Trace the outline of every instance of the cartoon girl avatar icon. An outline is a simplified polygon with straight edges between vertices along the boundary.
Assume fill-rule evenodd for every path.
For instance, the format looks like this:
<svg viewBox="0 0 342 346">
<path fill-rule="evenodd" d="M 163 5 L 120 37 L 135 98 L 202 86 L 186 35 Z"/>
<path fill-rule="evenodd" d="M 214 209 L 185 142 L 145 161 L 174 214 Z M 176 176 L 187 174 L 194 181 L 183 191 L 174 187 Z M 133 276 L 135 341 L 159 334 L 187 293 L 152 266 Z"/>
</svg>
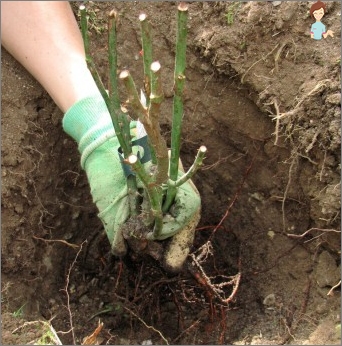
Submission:
<svg viewBox="0 0 342 346">
<path fill-rule="evenodd" d="M 322 1 L 318 1 L 312 5 L 310 9 L 310 13 L 311 17 L 315 19 L 316 21 L 311 27 L 311 38 L 315 39 L 316 40 L 321 40 L 323 36 L 325 38 L 326 38 L 330 35 L 332 38 L 334 33 L 331 29 L 327 31 L 325 26 L 321 21 L 321 20 L 324 15 L 326 11 L 326 6 Z"/>
</svg>

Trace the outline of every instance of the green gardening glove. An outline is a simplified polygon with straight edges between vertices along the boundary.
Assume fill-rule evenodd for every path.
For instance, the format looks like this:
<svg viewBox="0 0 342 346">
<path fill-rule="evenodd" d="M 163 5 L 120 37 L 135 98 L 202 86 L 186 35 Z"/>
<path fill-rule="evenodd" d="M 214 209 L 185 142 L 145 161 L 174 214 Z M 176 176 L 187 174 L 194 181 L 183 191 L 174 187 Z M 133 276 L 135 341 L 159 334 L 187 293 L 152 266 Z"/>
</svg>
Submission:
<svg viewBox="0 0 342 346">
<path fill-rule="evenodd" d="M 120 227 L 129 219 L 129 208 L 126 178 L 123 171 L 118 153 L 119 143 L 114 131 L 113 124 L 105 103 L 101 96 L 97 95 L 80 100 L 69 109 L 63 119 L 63 129 L 78 143 L 78 147 L 81 154 L 81 166 L 86 171 L 94 203 L 97 205 L 99 211 L 98 215 L 103 224 L 112 248 L 113 253 L 120 256 L 126 254 L 127 246 Z M 200 199 L 198 194 L 188 181 L 180 187 L 177 194 L 173 215 L 165 215 L 164 220 L 163 231 L 160 236 L 159 241 L 183 232 L 196 216 L 197 223 L 191 229 L 192 234 L 197 224 L 200 207 Z M 131 133 L 135 132 L 136 122 L 131 122 Z M 142 187 L 139 181 L 137 187 Z M 193 239 L 193 234 L 189 237 Z"/>
<path fill-rule="evenodd" d="M 81 154 L 81 166 L 86 171 L 94 203 L 97 205 L 99 211 L 98 215 L 103 224 L 114 253 L 117 255 L 124 255 L 126 252 L 126 245 L 121 233 L 117 231 L 119 226 L 125 222 L 129 215 L 129 209 L 127 197 L 127 187 L 120 160 L 118 154 L 119 143 L 114 131 L 112 121 L 102 96 L 98 95 L 80 100 L 68 110 L 63 119 L 63 128 L 78 144 L 78 148 Z"/>
</svg>

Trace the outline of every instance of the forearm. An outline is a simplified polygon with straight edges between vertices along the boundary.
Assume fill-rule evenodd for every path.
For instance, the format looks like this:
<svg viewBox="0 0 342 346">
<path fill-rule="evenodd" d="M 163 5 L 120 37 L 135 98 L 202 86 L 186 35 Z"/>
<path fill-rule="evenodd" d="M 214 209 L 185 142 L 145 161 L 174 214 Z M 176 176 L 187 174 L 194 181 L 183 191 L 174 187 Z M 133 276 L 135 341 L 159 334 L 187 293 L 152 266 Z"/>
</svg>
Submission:
<svg viewBox="0 0 342 346">
<path fill-rule="evenodd" d="M 1 1 L 1 20 L 2 44 L 43 86 L 63 112 L 67 111 L 76 101 L 84 97 L 99 92 L 86 65 L 82 38 L 78 26 L 68 2 L 48 1 Z"/>
</svg>

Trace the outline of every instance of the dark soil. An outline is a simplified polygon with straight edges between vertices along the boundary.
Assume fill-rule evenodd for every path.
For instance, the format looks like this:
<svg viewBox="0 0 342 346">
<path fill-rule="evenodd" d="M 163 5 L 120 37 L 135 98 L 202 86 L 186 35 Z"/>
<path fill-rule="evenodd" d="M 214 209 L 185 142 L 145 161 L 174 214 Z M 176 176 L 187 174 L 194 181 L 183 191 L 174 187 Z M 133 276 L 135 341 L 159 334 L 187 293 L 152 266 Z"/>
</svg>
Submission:
<svg viewBox="0 0 342 346">
<path fill-rule="evenodd" d="M 6 51 L 2 50 L 2 318 L 2 344 L 24 344 L 36 339 L 32 333 L 13 331 L 26 321 L 50 320 L 63 344 L 79 344 L 96 329 L 99 319 L 105 324 L 98 337 L 99 344 L 327 344 L 340 344 L 338 329 L 340 325 L 340 286 L 333 288 L 340 280 L 340 124 L 341 101 L 340 80 L 340 6 L 338 2 L 327 2 L 327 13 L 323 19 L 326 26 L 335 32 L 335 37 L 315 41 L 310 38 L 311 19 L 308 13 L 312 2 L 222 2 L 190 2 L 182 158 L 185 169 L 190 166 L 199 147 L 204 144 L 208 149 L 205 164 L 193 179 L 202 196 L 202 214 L 191 255 L 197 256 L 202 245 L 211 244 L 202 266 L 214 285 L 230 282 L 221 292 L 221 298 L 198 278 L 198 267 L 192 265 L 176 276 L 167 273 L 151 257 L 141 258 L 132 253 L 122 259 L 111 257 L 108 242 L 90 195 L 87 179 L 80 167 L 77 146 L 62 130 L 61 121 L 63 115 L 43 89 Z M 176 4 L 172 2 L 90 2 L 91 40 L 96 64 L 105 82 L 108 68 L 106 16 L 114 4 L 120 15 L 119 36 L 119 69 L 129 68 L 138 86 L 142 87 L 141 43 L 138 16 L 144 11 L 153 23 L 154 58 L 162 64 L 165 97 L 161 125 L 166 139 L 170 140 L 172 91 L 176 25 Z M 76 16 L 78 3 L 72 3 Z M 230 297 L 228 305 L 222 300 Z"/>
</svg>

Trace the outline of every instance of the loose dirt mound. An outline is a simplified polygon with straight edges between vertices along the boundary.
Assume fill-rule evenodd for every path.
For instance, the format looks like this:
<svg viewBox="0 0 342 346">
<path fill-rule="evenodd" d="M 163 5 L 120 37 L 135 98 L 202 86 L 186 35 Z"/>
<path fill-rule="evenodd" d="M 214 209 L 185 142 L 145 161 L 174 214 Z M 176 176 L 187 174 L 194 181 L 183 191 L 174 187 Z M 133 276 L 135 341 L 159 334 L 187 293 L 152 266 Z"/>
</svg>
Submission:
<svg viewBox="0 0 342 346">
<path fill-rule="evenodd" d="M 340 280 L 340 10 L 338 2 L 329 2 L 323 23 L 335 32 L 335 37 L 319 41 L 311 40 L 309 33 L 312 20 L 308 14 L 312 2 L 237 2 L 190 2 L 188 61 L 182 153 L 184 166 L 189 168 L 200 145 L 207 145 L 208 152 L 203 169 L 195 176 L 194 181 L 202 196 L 203 210 L 193 249 L 192 265 L 175 277 L 167 273 L 151 258 L 139 258 L 132 254 L 121 260 L 110 256 L 108 243 L 91 197 L 85 174 L 80 168 L 77 146 L 61 129 L 62 115 L 42 88 L 2 49 L 2 285 L 3 343 L 20 344 L 34 340 L 35 334 L 25 333 L 26 340 L 19 339 L 18 332 L 25 321 L 50 320 L 63 344 L 79 343 L 94 331 L 100 318 L 104 325 L 97 341 L 103 344 L 271 344 L 340 344 L 337 329 L 340 322 L 340 287 L 334 287 Z M 138 16 L 142 11 L 150 16 L 154 29 L 154 57 L 162 64 L 166 98 L 163 108 L 162 129 L 169 141 L 176 12 L 174 2 L 114 2 L 120 14 L 119 37 L 119 69 L 129 68 L 137 84 L 142 84 L 141 44 Z M 96 63 L 104 80 L 108 66 L 106 46 L 106 15 L 114 4 L 106 2 L 90 2 L 91 40 Z M 200 260 L 213 286 L 209 287 L 195 262 Z"/>
</svg>

